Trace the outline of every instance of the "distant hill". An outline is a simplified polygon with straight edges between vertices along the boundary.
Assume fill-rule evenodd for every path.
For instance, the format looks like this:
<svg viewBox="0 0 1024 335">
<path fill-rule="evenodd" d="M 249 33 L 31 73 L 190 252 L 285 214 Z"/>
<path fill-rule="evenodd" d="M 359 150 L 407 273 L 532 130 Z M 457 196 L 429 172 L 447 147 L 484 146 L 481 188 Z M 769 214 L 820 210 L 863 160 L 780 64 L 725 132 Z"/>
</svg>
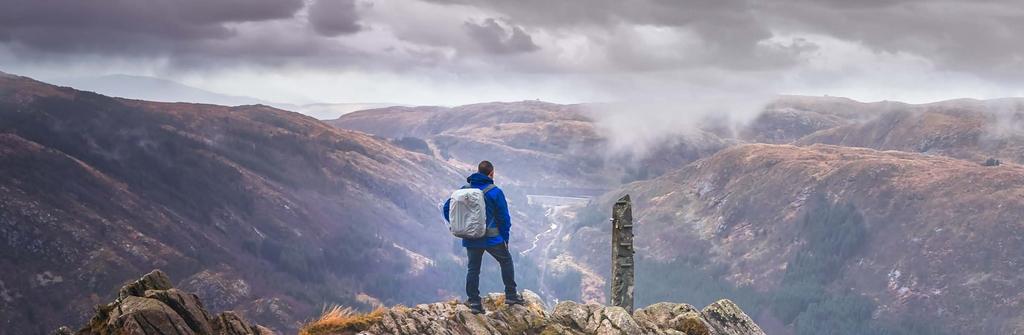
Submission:
<svg viewBox="0 0 1024 335">
<path fill-rule="evenodd" d="M 402 106 L 402 104 L 392 103 L 312 103 L 303 105 L 287 104 L 274 104 L 274 106 L 284 109 L 301 113 L 310 116 L 319 120 L 332 120 L 352 112 L 363 110 L 372 109 L 383 108 L 395 106 Z"/>
<path fill-rule="evenodd" d="M 246 96 L 239 96 L 223 94 L 186 85 L 175 81 L 152 77 L 127 75 L 106 75 L 100 76 L 57 78 L 51 81 L 56 84 L 73 87 L 77 89 L 91 91 L 108 96 L 160 102 L 179 102 L 212 104 L 229 106 L 252 105 L 260 104 L 297 112 L 322 120 L 333 119 L 353 111 L 402 105 L 394 103 L 320 103 L 298 104 L 274 102 Z"/>
<path fill-rule="evenodd" d="M 181 281 L 180 287 L 198 293 L 213 310 L 233 309 L 264 325 L 287 331 L 329 301 L 367 307 L 374 301 L 392 304 L 432 301 L 460 292 L 460 265 L 453 261 L 453 240 L 440 222 L 437 202 L 465 178 L 451 166 L 361 133 L 332 128 L 308 116 L 264 106 L 227 107 L 214 105 L 126 100 L 47 84 L 23 77 L 0 73 L 0 227 L 0 307 L 5 333 L 40 334 L 59 324 L 82 324 L 97 304 L 126 281 L 157 266 Z"/>
<path fill-rule="evenodd" d="M 458 165 L 472 165 L 484 159 L 493 160 L 504 181 L 520 188 L 585 188 L 600 189 L 618 185 L 624 180 L 631 180 L 655 175 L 662 171 L 680 166 L 725 147 L 729 141 L 708 130 L 697 129 L 688 135 L 666 139 L 662 146 L 655 148 L 656 153 L 632 162 L 629 157 L 617 157 L 609 152 L 609 136 L 595 122 L 594 116 L 588 105 L 564 105 L 537 101 L 483 103 L 452 107 L 421 106 L 417 107 L 391 107 L 354 112 L 326 122 L 339 128 L 355 130 L 393 139 L 413 138 L 425 141 L 436 158 Z"/>
<path fill-rule="evenodd" d="M 1007 99 L 985 100 L 962 99 L 918 105 L 909 105 L 903 108 L 891 109 L 865 121 L 817 131 L 798 140 L 798 144 L 820 143 L 871 148 L 882 150 L 895 150 L 953 157 L 978 162 L 993 158 L 1009 162 L 1024 163 L 1024 99 Z"/>
<path fill-rule="evenodd" d="M 1018 217 L 1024 210 L 1024 167 L 1013 163 L 988 168 L 976 162 L 923 154 L 815 144 L 808 146 L 752 144 L 733 147 L 654 179 L 629 184 L 602 197 L 592 210 L 602 211 L 624 192 L 634 197 L 638 256 L 638 278 L 651 278 L 638 284 L 638 298 L 645 302 L 690 298 L 702 294 L 735 299 L 749 311 L 758 310 L 761 324 L 792 323 L 804 335 L 847 324 L 846 333 L 964 334 L 968 333 L 1011 334 L 1024 331 L 1016 306 L 1024 303 L 1024 281 L 1019 275 L 1024 272 L 1024 227 Z M 607 249 L 607 222 L 591 217 L 566 233 L 574 238 L 568 252 L 601 274 L 609 271 L 601 258 L 588 260 L 587 256 Z M 688 289 L 661 285 L 665 276 L 684 276 Z M 813 318 L 827 318 L 820 323 L 810 324 Z M 721 287 L 723 280 L 736 288 Z"/>
<path fill-rule="evenodd" d="M 59 78 L 54 79 L 52 83 L 73 87 L 77 89 L 91 91 L 108 96 L 160 102 L 178 102 L 201 103 L 231 106 L 263 104 L 261 105 L 273 105 L 275 103 L 251 97 L 227 95 L 197 88 L 169 80 L 152 77 L 116 74 L 112 75 L 79 77 Z"/>
</svg>

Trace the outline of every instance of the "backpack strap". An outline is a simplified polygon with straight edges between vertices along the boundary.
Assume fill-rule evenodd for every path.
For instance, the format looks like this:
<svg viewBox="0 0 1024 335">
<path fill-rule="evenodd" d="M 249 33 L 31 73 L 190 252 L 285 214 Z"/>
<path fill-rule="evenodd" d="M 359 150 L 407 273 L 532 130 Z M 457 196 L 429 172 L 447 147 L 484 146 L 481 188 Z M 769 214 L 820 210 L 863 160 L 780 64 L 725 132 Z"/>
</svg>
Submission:
<svg viewBox="0 0 1024 335">
<path fill-rule="evenodd" d="M 485 236 L 490 237 L 495 237 L 500 235 L 500 230 L 496 227 L 491 227 L 487 226 L 486 232 Z M 485 204 L 486 202 L 486 193 L 495 188 L 496 188 L 496 185 L 492 184 L 487 185 L 482 191 L 485 196 Z"/>
<path fill-rule="evenodd" d="M 483 189 L 482 188 L 482 192 L 485 194 L 491 190 L 497 187 L 493 184 L 490 184 Z"/>
</svg>

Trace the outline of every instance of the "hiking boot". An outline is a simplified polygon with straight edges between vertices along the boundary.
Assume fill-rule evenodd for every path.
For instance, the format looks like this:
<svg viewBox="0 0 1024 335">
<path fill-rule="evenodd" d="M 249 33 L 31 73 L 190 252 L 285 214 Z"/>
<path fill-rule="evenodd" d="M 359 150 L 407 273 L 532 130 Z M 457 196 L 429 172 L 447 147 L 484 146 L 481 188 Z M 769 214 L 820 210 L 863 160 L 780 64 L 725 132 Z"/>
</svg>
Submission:
<svg viewBox="0 0 1024 335">
<path fill-rule="evenodd" d="M 483 314 L 486 312 L 483 306 L 480 302 L 470 302 L 466 304 L 470 309 L 470 311 L 474 314 Z"/>
<path fill-rule="evenodd" d="M 506 294 L 505 301 L 506 304 L 511 306 L 512 305 L 526 305 L 526 301 L 518 294 Z"/>
</svg>

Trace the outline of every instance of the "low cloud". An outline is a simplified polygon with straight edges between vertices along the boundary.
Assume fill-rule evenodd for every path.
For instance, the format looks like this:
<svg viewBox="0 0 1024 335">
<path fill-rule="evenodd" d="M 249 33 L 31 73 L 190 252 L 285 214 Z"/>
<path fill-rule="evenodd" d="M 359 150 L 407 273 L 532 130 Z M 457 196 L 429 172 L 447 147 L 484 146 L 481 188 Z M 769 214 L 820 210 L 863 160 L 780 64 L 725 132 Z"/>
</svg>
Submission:
<svg viewBox="0 0 1024 335">
<path fill-rule="evenodd" d="M 737 132 L 741 126 L 748 123 L 764 110 L 765 106 L 777 98 L 777 87 L 738 82 L 708 82 L 706 87 L 680 84 L 665 88 L 666 92 L 652 93 L 647 99 L 639 96 L 620 102 L 587 105 L 588 110 L 595 119 L 597 128 L 610 139 L 610 148 L 608 154 L 612 156 L 624 154 L 642 158 L 649 154 L 649 150 L 669 141 L 680 138 L 702 138 L 708 126 L 725 127 L 724 131 Z M 673 89 L 677 92 L 667 92 Z"/>
<path fill-rule="evenodd" d="M 510 54 L 530 52 L 541 49 L 534 42 L 530 35 L 524 32 L 522 28 L 493 18 L 488 18 L 479 23 L 471 22 L 466 22 L 465 27 L 469 35 L 487 52 L 495 54 Z"/>
<path fill-rule="evenodd" d="M 321 35 L 334 37 L 339 35 L 356 33 L 362 29 L 361 25 L 358 22 L 359 18 L 356 12 L 355 0 L 316 0 L 309 8 L 309 21 L 315 31 Z"/>
</svg>

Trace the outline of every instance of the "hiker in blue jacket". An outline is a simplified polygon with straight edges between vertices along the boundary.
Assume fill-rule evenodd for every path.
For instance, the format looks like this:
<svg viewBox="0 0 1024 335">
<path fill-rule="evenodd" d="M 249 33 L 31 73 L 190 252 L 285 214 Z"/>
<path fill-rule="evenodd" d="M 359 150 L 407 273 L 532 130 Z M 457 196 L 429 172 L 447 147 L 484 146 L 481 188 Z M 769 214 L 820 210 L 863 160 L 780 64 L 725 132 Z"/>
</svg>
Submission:
<svg viewBox="0 0 1024 335">
<path fill-rule="evenodd" d="M 483 254 L 487 252 L 499 263 L 505 290 L 506 304 L 524 304 L 523 300 L 516 290 L 513 261 L 508 246 L 511 222 L 508 207 L 504 194 L 501 189 L 494 187 L 484 194 L 486 206 L 487 228 L 497 228 L 499 232 L 498 236 L 486 236 L 475 239 L 462 239 L 462 245 L 467 249 L 468 261 L 468 271 L 466 281 L 467 304 L 474 313 L 484 313 L 479 290 L 479 278 Z M 474 173 L 467 178 L 470 187 L 478 188 L 482 190 L 493 184 L 494 168 L 491 162 L 483 161 L 478 164 L 478 172 Z M 443 214 L 447 222 L 449 218 L 450 199 L 443 205 Z"/>
</svg>

